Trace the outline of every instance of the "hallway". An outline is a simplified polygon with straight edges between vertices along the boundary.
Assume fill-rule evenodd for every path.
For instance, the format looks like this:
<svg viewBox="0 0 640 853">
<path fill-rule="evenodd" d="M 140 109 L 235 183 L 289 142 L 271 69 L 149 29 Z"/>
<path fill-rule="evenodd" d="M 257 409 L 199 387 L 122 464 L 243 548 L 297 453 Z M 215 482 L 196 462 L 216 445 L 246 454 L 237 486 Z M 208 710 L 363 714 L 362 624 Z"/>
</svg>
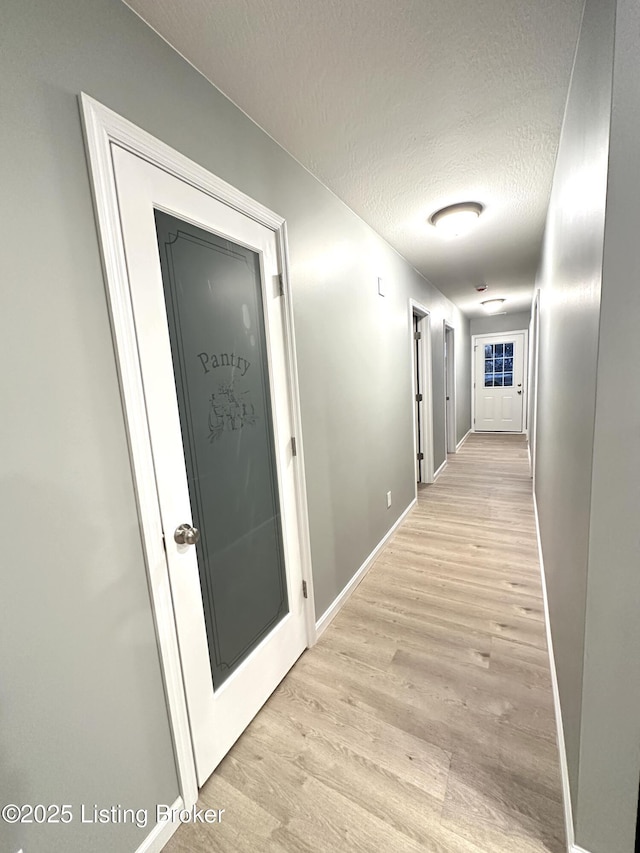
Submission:
<svg viewBox="0 0 640 853">
<path fill-rule="evenodd" d="M 254 853 L 260 851 L 319 853 L 326 851 L 468 853 L 562 853 L 564 840 L 560 782 L 527 451 L 523 435 L 471 435 L 434 485 L 421 489 L 418 504 L 315 648 L 305 653 L 203 789 L 198 806 L 225 809 L 221 824 L 182 826 L 165 848 L 166 853 Z"/>
</svg>

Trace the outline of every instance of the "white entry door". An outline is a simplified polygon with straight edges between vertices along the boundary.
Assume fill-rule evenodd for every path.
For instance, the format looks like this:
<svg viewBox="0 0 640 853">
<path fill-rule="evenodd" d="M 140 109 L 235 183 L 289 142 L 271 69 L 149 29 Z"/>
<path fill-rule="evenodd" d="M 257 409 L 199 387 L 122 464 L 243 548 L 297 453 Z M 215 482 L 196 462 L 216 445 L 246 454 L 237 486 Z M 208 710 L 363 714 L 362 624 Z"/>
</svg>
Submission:
<svg viewBox="0 0 640 853">
<path fill-rule="evenodd" d="M 515 332 L 499 335 L 478 336 L 474 339 L 475 387 L 475 418 L 474 427 L 475 431 L 489 431 L 522 432 L 524 420 L 525 383 L 524 370 L 525 336 L 524 332 Z"/>
<path fill-rule="evenodd" d="M 159 505 L 198 784 L 205 781 L 307 645 L 302 584 L 300 538 L 292 441 L 292 408 L 286 358 L 283 300 L 278 287 L 279 261 L 274 231 L 155 165 L 115 145 L 112 150 L 119 211 Z"/>
</svg>

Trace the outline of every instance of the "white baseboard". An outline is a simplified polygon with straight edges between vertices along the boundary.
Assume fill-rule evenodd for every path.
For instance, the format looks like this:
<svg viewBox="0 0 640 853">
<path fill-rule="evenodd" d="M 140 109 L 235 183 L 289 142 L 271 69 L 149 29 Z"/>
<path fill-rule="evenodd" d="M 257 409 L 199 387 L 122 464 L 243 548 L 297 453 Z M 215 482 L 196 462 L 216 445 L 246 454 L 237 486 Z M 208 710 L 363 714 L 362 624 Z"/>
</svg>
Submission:
<svg viewBox="0 0 640 853">
<path fill-rule="evenodd" d="M 316 631 L 318 639 L 335 617 L 359 584 L 373 564 L 379 553 L 392 535 L 417 503 L 417 499 L 415 497 L 408 506 L 366 559 L 346 586 L 316 623 Z"/>
<path fill-rule="evenodd" d="M 446 467 L 447 465 L 447 459 L 444 460 L 444 461 L 434 473 L 433 482 L 437 481 L 436 480 Z"/>
<path fill-rule="evenodd" d="M 462 439 L 457 443 L 456 447 L 456 451 L 460 449 L 460 448 L 471 434 L 473 430 L 469 429 Z"/>
<path fill-rule="evenodd" d="M 142 843 L 134 853 L 159 853 L 165 847 L 169 840 L 181 825 L 180 822 L 167 821 L 163 821 L 156 824 Z M 174 810 L 179 810 L 184 808 L 184 802 L 182 797 L 178 797 L 171 807 Z"/>
<path fill-rule="evenodd" d="M 562 787 L 565 827 L 568 853 L 587 853 L 575 845 L 575 839 L 570 789 L 563 722 L 551 631 L 546 579 L 536 496 L 534 491 L 533 500 L 537 539 L 544 605 L 546 634 L 550 663 L 553 699 L 556 723 Z"/>
<path fill-rule="evenodd" d="M 571 849 L 570 853 L 587 853 L 589 852 L 580 847 L 574 844 Z"/>
</svg>

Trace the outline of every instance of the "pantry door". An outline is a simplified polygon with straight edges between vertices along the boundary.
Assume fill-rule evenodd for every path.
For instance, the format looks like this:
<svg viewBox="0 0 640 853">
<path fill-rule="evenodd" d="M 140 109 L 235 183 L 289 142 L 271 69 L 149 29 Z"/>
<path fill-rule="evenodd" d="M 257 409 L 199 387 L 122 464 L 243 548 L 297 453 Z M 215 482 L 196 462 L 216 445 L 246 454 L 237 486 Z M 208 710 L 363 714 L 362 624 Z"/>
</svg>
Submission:
<svg viewBox="0 0 640 853">
<path fill-rule="evenodd" d="M 139 156 L 113 144 L 112 153 L 119 214 L 170 585 L 198 784 L 202 785 L 307 645 L 301 566 L 300 521 L 296 493 L 291 391 L 289 387 L 278 249 L 275 231 Z"/>
</svg>

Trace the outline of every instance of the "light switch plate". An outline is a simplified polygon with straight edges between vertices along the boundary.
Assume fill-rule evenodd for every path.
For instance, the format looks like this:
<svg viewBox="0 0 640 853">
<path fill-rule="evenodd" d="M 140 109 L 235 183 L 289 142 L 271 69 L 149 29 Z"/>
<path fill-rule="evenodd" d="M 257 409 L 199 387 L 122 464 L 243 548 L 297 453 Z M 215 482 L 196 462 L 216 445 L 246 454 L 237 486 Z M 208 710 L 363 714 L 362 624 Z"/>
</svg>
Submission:
<svg viewBox="0 0 640 853">
<path fill-rule="evenodd" d="M 378 278 L 378 293 L 381 297 L 386 295 L 386 291 L 385 284 L 382 278 Z"/>
</svg>

